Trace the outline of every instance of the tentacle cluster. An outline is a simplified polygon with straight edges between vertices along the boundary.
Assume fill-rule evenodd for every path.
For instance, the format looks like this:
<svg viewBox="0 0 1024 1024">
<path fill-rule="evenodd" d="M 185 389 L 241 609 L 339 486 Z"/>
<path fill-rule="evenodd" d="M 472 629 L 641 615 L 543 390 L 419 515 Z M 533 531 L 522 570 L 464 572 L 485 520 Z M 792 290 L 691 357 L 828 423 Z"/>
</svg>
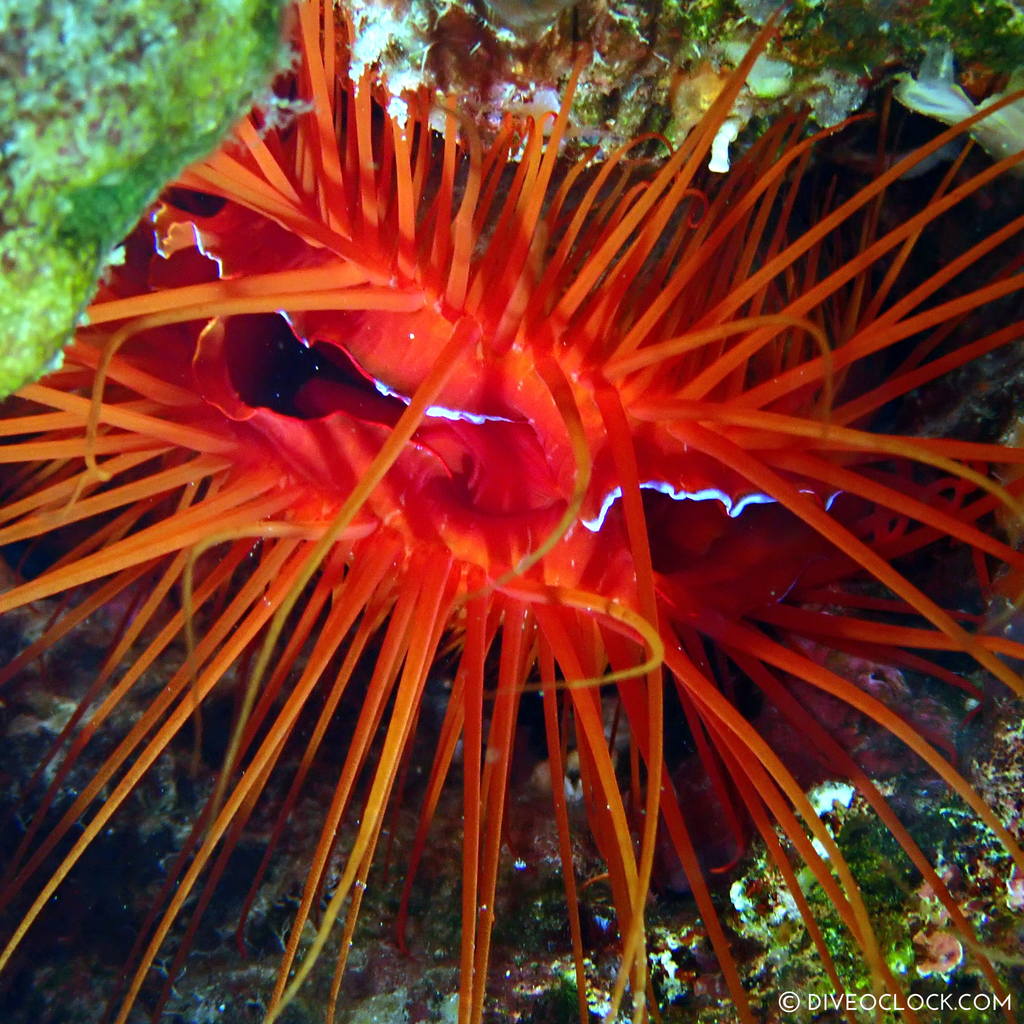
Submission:
<svg viewBox="0 0 1024 1024">
<path fill-rule="evenodd" d="M 648 992 L 643 911 L 662 829 L 688 878 L 742 1021 L 753 1019 L 663 744 L 667 687 L 739 843 L 753 829 L 784 876 L 835 988 L 843 988 L 793 862 L 798 857 L 827 894 L 882 989 L 899 988 L 880 951 L 854 877 L 791 767 L 729 699 L 730 680 L 742 677 L 870 803 L 966 936 L 971 925 L 858 760 L 792 694 L 793 679 L 838 699 L 898 737 L 974 809 L 1024 868 L 1017 843 L 952 765 L 908 720 L 807 654 L 805 641 L 970 688 L 922 651 L 962 652 L 1023 697 L 1024 684 L 1001 658 L 1024 652 L 924 593 L 892 563 L 947 537 L 971 550 L 984 586 L 996 565 L 1024 572 L 1024 559 L 990 530 L 995 512 L 1019 513 L 1020 476 L 1004 488 L 992 468 L 1024 462 L 1022 452 L 984 444 L 875 434 L 867 426 L 885 404 L 1022 336 L 1024 317 L 951 351 L 941 343 L 974 311 L 1024 288 L 1019 255 L 990 281 L 970 277 L 997 247 L 1020 238 L 1024 216 L 978 240 L 921 283 L 904 284 L 914 250 L 948 211 L 1023 160 L 1019 153 L 968 177 L 960 161 L 913 216 L 885 227 L 881 204 L 901 175 L 971 127 L 953 127 L 795 234 L 794 223 L 814 145 L 798 115 L 780 120 L 714 183 L 700 169 L 769 28 L 685 144 L 654 165 L 631 143 L 602 163 L 562 156 L 573 83 L 553 124 L 508 122 L 486 147 L 450 104 L 435 110 L 422 95 L 389 101 L 368 77 L 350 82 L 330 4 L 302 0 L 293 17 L 303 63 L 291 87 L 310 109 L 284 128 L 243 120 L 232 143 L 185 173 L 128 243 L 128 263 L 108 281 L 61 370 L 25 390 L 0 427 L 11 487 L 0 517 L 2 545 L 55 534 L 74 537 L 47 571 L 0 596 L 0 612 L 64 594 L 82 594 L 0 676 L 4 683 L 121 593 L 144 593 L 88 692 L 35 776 L 51 779 L 4 880 L 4 903 L 34 884 L 38 896 L 9 937 L 5 964 L 76 863 L 236 664 L 245 670 L 241 708 L 218 784 L 172 867 L 140 937 L 116 1020 L 124 1023 L 185 905 L 191 917 L 168 983 L 274 772 L 296 764 L 253 894 L 314 766 L 337 773 L 266 1015 L 274 1021 L 308 976 L 339 920 L 351 938 L 435 658 L 450 637 L 460 649 L 408 875 L 411 880 L 445 781 L 459 773 L 464 793 L 460 1023 L 481 1020 L 514 736 L 524 693 L 539 689 L 553 775 L 559 778 L 574 735 L 592 832 L 607 866 L 625 952 L 614 1004 L 630 985 L 638 1021 Z M 146 674 L 184 635 L 188 654 L 54 825 L 47 824 L 63 784 Z M 565 793 L 553 790 L 582 1020 L 586 1018 L 584 953 Z M 324 738 L 341 702 L 358 686 L 363 694 L 345 757 L 324 769 Z M 620 779 L 602 714 L 602 697 L 620 702 L 634 750 L 630 780 Z M 346 826 L 351 845 L 338 879 L 329 863 Z M 300 935 L 324 901 L 313 945 L 300 956 Z M 888 352 L 902 360 L 882 380 L 872 368 Z M 349 943 L 343 940 L 332 990 L 337 998 Z"/>
</svg>

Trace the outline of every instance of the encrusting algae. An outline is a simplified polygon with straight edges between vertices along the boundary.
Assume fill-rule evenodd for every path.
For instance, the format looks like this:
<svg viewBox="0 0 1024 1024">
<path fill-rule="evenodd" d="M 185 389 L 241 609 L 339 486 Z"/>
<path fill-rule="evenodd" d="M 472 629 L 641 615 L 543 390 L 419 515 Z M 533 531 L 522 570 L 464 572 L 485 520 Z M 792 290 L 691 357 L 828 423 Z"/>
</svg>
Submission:
<svg viewBox="0 0 1024 1024">
<path fill-rule="evenodd" d="M 0 396 L 60 365 L 60 353 L 95 292 L 97 278 L 106 264 L 117 259 L 116 247 L 160 188 L 189 162 L 210 151 L 248 107 L 284 56 L 280 40 L 281 0 L 196 0 L 185 6 L 156 0 L 22 0 L 0 4 L 0 280 Z"/>
</svg>

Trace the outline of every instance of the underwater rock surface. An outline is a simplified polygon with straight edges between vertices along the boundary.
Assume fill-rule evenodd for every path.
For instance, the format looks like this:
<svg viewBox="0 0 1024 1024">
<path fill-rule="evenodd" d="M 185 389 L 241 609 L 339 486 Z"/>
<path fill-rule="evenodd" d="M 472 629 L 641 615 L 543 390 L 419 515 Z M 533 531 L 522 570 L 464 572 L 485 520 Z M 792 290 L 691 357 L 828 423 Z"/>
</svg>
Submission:
<svg viewBox="0 0 1024 1024">
<path fill-rule="evenodd" d="M 59 364 L 59 353 L 82 316 L 104 264 L 119 259 L 115 248 L 165 182 L 189 163 L 213 149 L 266 84 L 270 70 L 284 59 L 280 33 L 281 0 L 191 0 L 186 4 L 160 0 L 4 0 L 0 5 L 0 324 L 0 397 Z"/>
</svg>

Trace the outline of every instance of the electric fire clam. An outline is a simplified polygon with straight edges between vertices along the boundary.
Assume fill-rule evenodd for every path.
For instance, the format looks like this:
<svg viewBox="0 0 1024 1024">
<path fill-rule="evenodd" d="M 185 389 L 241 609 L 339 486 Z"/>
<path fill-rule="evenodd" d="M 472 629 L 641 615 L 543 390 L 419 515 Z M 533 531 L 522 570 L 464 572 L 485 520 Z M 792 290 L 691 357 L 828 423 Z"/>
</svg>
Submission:
<svg viewBox="0 0 1024 1024">
<path fill-rule="evenodd" d="M 702 168 L 768 29 L 687 141 L 655 164 L 632 142 L 601 162 L 565 147 L 572 85 L 554 122 L 509 119 L 486 145 L 456 107 L 409 95 L 396 104 L 370 76 L 348 80 L 345 39 L 328 6 L 308 0 L 293 13 L 301 65 L 287 84 L 302 111 L 284 125 L 255 112 L 220 151 L 188 170 L 133 234 L 60 371 L 20 392 L 2 423 L 8 477 L 0 544 L 50 538 L 52 563 L 0 596 L 1 612 L 63 596 L 54 620 L 0 676 L 9 688 L 24 668 L 113 601 L 132 608 L 93 684 L 38 771 L 46 784 L 7 867 L 1 901 L 13 911 L 2 967 L 60 897 L 68 876 L 159 759 L 188 733 L 217 689 L 236 680 L 239 706 L 216 783 L 141 926 L 113 1019 L 158 1018 L 203 912 L 277 771 L 292 772 L 266 854 L 272 858 L 312 772 L 335 779 L 272 991 L 259 994 L 273 1022 L 316 968 L 336 927 L 349 938 L 383 855 L 382 830 L 418 726 L 428 673 L 443 647 L 459 651 L 411 855 L 410 884 L 444 784 L 463 787 L 459 1022 L 482 1020 L 509 778 L 523 699 L 540 699 L 552 779 L 578 756 L 587 823 L 609 872 L 623 961 L 612 999 L 643 1020 L 649 991 L 644 919 L 656 847 L 667 843 L 685 874 L 741 1021 L 755 1019 L 700 862 L 699 842 L 664 741 L 666 713 L 683 716 L 718 811 L 739 848 L 755 833 L 786 881 L 834 988 L 844 987 L 802 886 L 825 891 L 880 991 L 902 991 L 878 946 L 857 882 L 788 763 L 733 698 L 743 688 L 799 732 L 822 763 L 857 787 L 936 895 L 996 994 L 1005 990 L 960 907 L 860 763 L 793 692 L 794 680 L 834 697 L 893 735 L 954 790 L 1024 869 L 1024 855 L 1006 827 L 911 721 L 807 653 L 810 643 L 975 691 L 948 667 L 952 652 L 1024 696 L 1024 685 L 1002 656 L 1024 657 L 1024 649 L 931 597 L 900 568 L 940 540 L 971 552 L 980 592 L 1019 590 L 1024 561 L 996 527 L 1019 514 L 1021 451 L 997 445 L 873 432 L 877 414 L 902 396 L 1021 338 L 1021 215 L 961 243 L 943 267 L 915 277 L 915 250 L 932 245 L 952 212 L 1022 161 L 1024 153 L 977 165 L 968 150 L 935 177 L 917 209 L 893 223 L 884 210 L 891 189 L 999 105 L 940 134 L 848 197 L 804 195 L 815 146 L 798 114 L 777 122 L 720 178 Z M 552 785 L 581 1018 L 586 1019 L 586 974 L 566 794 Z M 117 733 L 115 715 L 175 646 L 186 654 L 136 720 Z M 629 771 L 619 770 L 602 710 L 613 703 L 629 729 Z M 1002 302 L 1007 321 L 963 343 L 958 332 L 976 310 Z M 345 750 L 323 743 L 336 713 L 359 694 Z M 99 765 L 73 798 L 64 782 L 92 754 Z M 342 940 L 325 1017 L 332 1020 L 349 946 Z M 336 875 L 330 865 L 339 842 L 348 850 Z"/>
</svg>

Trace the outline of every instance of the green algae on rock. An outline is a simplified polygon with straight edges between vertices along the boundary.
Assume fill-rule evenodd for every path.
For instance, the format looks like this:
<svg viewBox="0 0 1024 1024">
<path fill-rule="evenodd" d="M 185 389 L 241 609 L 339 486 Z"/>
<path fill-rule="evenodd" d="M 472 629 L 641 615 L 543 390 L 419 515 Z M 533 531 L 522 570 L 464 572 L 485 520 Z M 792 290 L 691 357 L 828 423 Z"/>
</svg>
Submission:
<svg viewBox="0 0 1024 1024">
<path fill-rule="evenodd" d="M 5 395 L 60 362 L 60 353 L 93 293 L 96 279 L 115 248 L 159 188 L 189 162 L 213 148 L 253 100 L 285 53 L 279 27 L 283 0 L 197 0 L 187 5 L 166 0 L 0 0 L 0 319 L 5 329 L 0 342 L 0 395 Z"/>
<path fill-rule="evenodd" d="M 972 948 L 958 938 L 947 911 L 929 885 L 915 871 L 892 836 L 848 786 L 819 786 L 811 798 L 857 877 L 888 967 L 905 983 L 910 1004 L 945 995 L 958 1007 L 953 1019 L 962 1024 L 985 1024 L 1000 1019 L 999 1008 L 1008 1005 L 993 995 L 976 959 L 981 953 L 993 961 L 1009 992 L 1020 992 L 1024 973 L 1019 876 L 995 835 L 960 802 L 921 779 L 903 775 L 879 783 L 935 866 L 957 905 L 976 931 L 977 946 Z M 821 968 L 784 880 L 760 847 L 755 848 L 741 876 L 731 883 L 730 899 L 736 914 L 726 920 L 745 945 L 752 995 L 767 1008 L 775 1005 L 779 991 L 815 992 L 822 1001 L 833 988 Z M 1016 836 L 1022 835 L 1020 798 L 1024 758 L 1019 704 L 1000 700 L 961 740 L 972 745 L 974 753 L 965 758 L 971 780 Z M 805 893 L 818 914 L 824 938 L 844 986 L 853 994 L 872 992 L 872 979 L 824 893 L 810 880 Z M 904 1018 L 888 1011 L 878 1017 L 885 1024 L 896 1024 Z"/>
</svg>

